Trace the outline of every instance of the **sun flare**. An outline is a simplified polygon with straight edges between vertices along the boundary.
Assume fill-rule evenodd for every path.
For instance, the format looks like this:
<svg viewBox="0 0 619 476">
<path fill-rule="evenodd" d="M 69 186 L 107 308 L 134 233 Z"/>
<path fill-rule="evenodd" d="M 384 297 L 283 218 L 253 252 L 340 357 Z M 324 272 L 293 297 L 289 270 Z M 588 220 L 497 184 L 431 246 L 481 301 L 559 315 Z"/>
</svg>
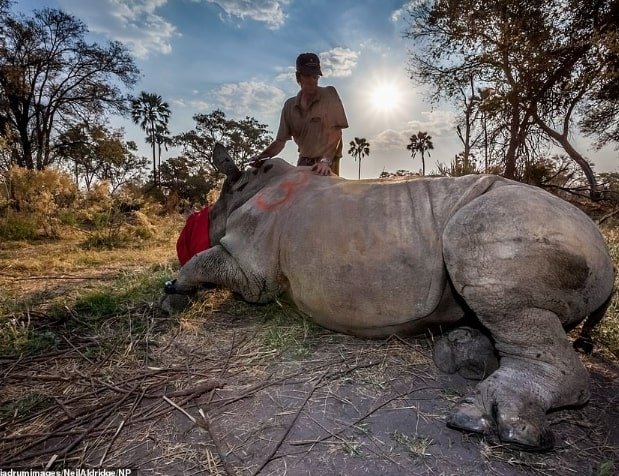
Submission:
<svg viewBox="0 0 619 476">
<path fill-rule="evenodd" d="M 387 113 L 395 110 L 399 103 L 400 95 L 400 91 L 394 83 L 387 82 L 383 82 L 378 84 L 371 90 L 370 99 L 372 107 L 376 110 Z"/>
</svg>

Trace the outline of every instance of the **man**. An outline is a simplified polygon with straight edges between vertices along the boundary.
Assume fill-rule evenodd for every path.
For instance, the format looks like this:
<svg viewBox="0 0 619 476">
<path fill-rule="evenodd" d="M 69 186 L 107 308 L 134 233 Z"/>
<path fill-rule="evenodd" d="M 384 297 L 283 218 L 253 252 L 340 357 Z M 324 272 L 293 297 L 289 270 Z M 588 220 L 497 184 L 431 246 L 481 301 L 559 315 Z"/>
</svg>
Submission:
<svg viewBox="0 0 619 476">
<path fill-rule="evenodd" d="M 260 154 L 253 158 L 251 165 L 259 168 L 265 160 L 275 156 L 283 150 L 286 142 L 293 138 L 298 147 L 299 156 L 297 166 L 313 166 L 312 170 L 319 175 L 339 174 L 339 161 L 342 156 L 342 129 L 349 127 L 342 103 L 334 86 L 318 87 L 318 79 L 322 74 L 318 56 L 313 53 L 304 53 L 299 55 L 296 61 L 296 80 L 301 89 L 297 96 L 288 99 L 283 106 L 278 132 L 275 140 Z"/>
</svg>

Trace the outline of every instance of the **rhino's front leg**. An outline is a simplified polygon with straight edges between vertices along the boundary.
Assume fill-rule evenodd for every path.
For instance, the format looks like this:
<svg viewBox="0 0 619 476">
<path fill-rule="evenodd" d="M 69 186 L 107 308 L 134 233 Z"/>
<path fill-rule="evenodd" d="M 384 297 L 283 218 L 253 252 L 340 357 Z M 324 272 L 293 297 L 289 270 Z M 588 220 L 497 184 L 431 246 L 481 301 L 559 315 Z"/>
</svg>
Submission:
<svg viewBox="0 0 619 476">
<path fill-rule="evenodd" d="M 267 280 L 260 277 L 259 273 L 255 270 L 242 269 L 234 258 L 221 245 L 217 245 L 194 256 L 180 269 L 176 279 L 165 284 L 165 294 L 191 294 L 208 284 L 222 286 L 240 294 L 247 302 L 266 302 L 273 298 L 267 291 Z"/>
</svg>

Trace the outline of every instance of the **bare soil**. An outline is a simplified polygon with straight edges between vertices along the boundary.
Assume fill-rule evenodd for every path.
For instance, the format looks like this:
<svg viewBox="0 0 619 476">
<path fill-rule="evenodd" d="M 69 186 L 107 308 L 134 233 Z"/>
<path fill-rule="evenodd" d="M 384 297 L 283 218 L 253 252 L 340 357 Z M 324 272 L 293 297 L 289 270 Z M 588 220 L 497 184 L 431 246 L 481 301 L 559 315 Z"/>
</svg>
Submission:
<svg viewBox="0 0 619 476">
<path fill-rule="evenodd" d="M 513 449 L 479 435 L 467 434 L 445 427 L 445 415 L 459 398 L 471 390 L 476 383 L 440 373 L 431 361 L 432 338 L 368 340 L 332 333 L 305 323 L 288 308 L 281 308 L 287 319 L 274 323 L 273 306 L 249 306 L 225 291 L 206 292 L 190 317 L 168 317 L 155 305 L 140 311 L 148 317 L 149 327 L 144 338 L 121 348 L 110 343 L 105 356 L 89 357 L 92 344 L 87 338 L 67 342 L 56 353 L 33 357 L 8 357 L 0 359 L 0 408 L 7 408 L 31 395 L 45 398 L 26 412 L 0 415 L 0 468 L 131 467 L 146 475 L 234 474 L 241 475 L 479 475 L 610 475 L 619 470 L 619 366 L 598 350 L 583 359 L 592 377 L 592 400 L 582 408 L 557 411 L 548 416 L 557 440 L 556 448 L 546 453 L 530 453 Z"/>
</svg>

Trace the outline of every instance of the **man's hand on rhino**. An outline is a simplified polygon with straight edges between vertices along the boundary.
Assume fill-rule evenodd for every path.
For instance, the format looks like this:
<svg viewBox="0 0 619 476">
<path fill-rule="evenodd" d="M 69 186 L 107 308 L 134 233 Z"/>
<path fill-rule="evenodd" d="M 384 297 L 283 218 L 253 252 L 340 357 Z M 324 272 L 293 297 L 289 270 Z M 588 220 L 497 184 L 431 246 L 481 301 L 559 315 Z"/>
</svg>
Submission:
<svg viewBox="0 0 619 476">
<path fill-rule="evenodd" d="M 266 157 L 260 157 L 259 155 L 255 155 L 257 156 L 252 157 L 249 162 L 249 165 L 256 168 L 260 168 L 264 163 L 264 162 L 270 158 Z"/>
<path fill-rule="evenodd" d="M 330 161 L 326 159 L 322 159 L 312 167 L 312 170 L 315 174 L 325 176 L 331 175 Z"/>
</svg>

